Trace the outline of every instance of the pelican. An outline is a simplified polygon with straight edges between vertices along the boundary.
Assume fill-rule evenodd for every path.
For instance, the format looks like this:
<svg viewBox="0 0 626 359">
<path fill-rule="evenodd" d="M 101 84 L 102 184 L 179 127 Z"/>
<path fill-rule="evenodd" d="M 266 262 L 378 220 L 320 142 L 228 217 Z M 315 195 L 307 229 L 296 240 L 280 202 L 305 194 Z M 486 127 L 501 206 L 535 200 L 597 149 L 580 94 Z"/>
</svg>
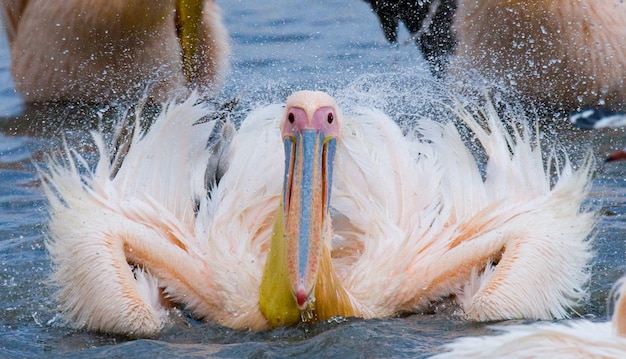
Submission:
<svg viewBox="0 0 626 359">
<path fill-rule="evenodd" d="M 11 55 L 11 70 L 16 91 L 28 102 L 61 101 L 81 101 L 100 102 L 125 97 L 137 99 L 147 94 L 161 101 L 187 87 L 200 87 L 211 92 L 218 89 L 228 68 L 229 49 L 227 32 L 222 22 L 220 10 L 213 0 L 146 0 L 138 1 L 116 0 L 76 0 L 58 1 L 36 0 L 5 0 L 0 7 L 0 17 L 7 34 Z"/>
<path fill-rule="evenodd" d="M 624 110 L 626 106 L 626 86 L 624 81 L 626 65 L 626 3 L 618 0 L 571 1 L 567 0 L 538 0 L 534 1 L 516 0 L 459 0 L 453 26 L 457 39 L 457 49 L 450 68 L 476 70 L 483 75 L 500 81 L 515 88 L 531 103 L 540 103 L 545 106 L 572 111 L 587 107 L 603 106 Z"/>
<path fill-rule="evenodd" d="M 516 318 L 563 319 L 584 295 L 591 253 L 589 236 L 596 216 L 581 206 L 589 191 L 593 160 L 589 155 L 576 170 L 566 157 L 545 157 L 524 122 L 502 123 L 491 104 L 474 115 L 457 103 L 450 106 L 482 146 L 489 159 L 484 163 L 476 160 L 452 121 L 442 123 L 426 119 L 405 135 L 395 122 L 378 110 L 357 107 L 346 116 L 331 96 L 323 92 L 300 91 L 289 96 L 285 102 L 252 110 L 236 132 L 229 121 L 218 130 L 218 120 L 206 120 L 213 111 L 192 97 L 182 103 L 167 105 L 148 131 L 135 130 L 121 154 L 109 149 L 100 133 L 93 134 L 100 158 L 92 170 L 83 156 L 68 148 L 68 156 L 54 156 L 42 173 L 50 211 L 48 248 L 54 268 L 52 280 L 58 288 L 56 298 L 68 322 L 77 327 L 108 332 L 141 335 L 157 332 L 168 323 L 168 312 L 181 305 L 194 316 L 235 329 L 258 330 L 341 317 L 378 318 L 423 311 L 436 302 L 452 300 L 466 320 L 484 321 Z M 216 145 L 207 146 L 207 138 L 223 133 Z"/>
<path fill-rule="evenodd" d="M 624 284 L 626 277 L 623 277 L 617 284 L 619 295 L 612 318 L 611 322 L 592 322 L 588 320 L 573 320 L 563 323 L 537 323 L 529 325 L 516 325 L 496 327 L 505 334 L 489 337 L 462 338 L 445 346 L 450 351 L 435 356 L 431 359 L 462 358 L 537 358 L 541 357 L 560 358 L 611 358 L 618 359 L 626 357 L 626 288 Z"/>
</svg>

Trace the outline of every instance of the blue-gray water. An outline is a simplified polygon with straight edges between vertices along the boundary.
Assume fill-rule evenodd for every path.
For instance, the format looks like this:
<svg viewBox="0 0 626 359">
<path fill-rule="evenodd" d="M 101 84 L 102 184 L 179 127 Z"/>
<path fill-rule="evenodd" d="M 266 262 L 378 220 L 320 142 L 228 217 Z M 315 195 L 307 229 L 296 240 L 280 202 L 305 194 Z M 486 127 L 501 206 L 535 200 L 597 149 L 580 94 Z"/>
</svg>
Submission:
<svg viewBox="0 0 626 359">
<path fill-rule="evenodd" d="M 333 357 L 356 358 L 394 357 L 426 357 L 438 351 L 440 345 L 460 336 L 491 333 L 486 324 L 464 322 L 446 313 L 414 315 L 408 317 L 366 321 L 357 319 L 255 333 L 240 332 L 186 318 L 151 339 L 135 339 L 70 329 L 60 320 L 46 280 L 51 270 L 44 244 L 46 229 L 46 206 L 35 167 L 45 161 L 45 155 L 59 147 L 61 135 L 81 151 L 91 151 L 87 131 L 103 114 L 123 109 L 66 107 L 37 109 L 26 109 L 13 92 L 9 72 L 10 64 L 6 39 L 0 38 L 0 357 L 123 357 L 146 358 L 169 357 Z M 414 45 L 393 47 L 386 44 L 376 18 L 361 0 L 333 0 L 302 2 L 261 0 L 257 1 L 220 1 L 233 44 L 232 71 L 220 99 L 240 98 L 242 109 L 281 100 L 293 90 L 306 88 L 325 90 L 384 108 L 390 115 L 404 120 L 429 114 L 421 105 L 431 94 L 429 76 Z M 598 171 L 588 205 L 599 211 L 599 221 L 595 236 L 597 256 L 590 285 L 590 299 L 579 311 L 594 320 L 607 319 L 607 294 L 612 284 L 624 271 L 626 217 L 626 163 L 605 164 L 598 160 Z M 590 148 L 600 157 L 626 143 L 622 131 L 610 130 L 591 132 L 572 129 L 562 119 L 553 121 L 546 127 L 552 136 L 561 140 L 575 158 Z"/>
</svg>

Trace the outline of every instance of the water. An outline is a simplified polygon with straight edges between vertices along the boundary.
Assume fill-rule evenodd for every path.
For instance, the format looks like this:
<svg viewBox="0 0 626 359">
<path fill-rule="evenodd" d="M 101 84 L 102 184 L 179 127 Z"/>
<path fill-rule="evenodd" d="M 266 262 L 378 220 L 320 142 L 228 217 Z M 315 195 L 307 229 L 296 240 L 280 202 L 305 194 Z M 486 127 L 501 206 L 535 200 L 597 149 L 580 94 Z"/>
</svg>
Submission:
<svg viewBox="0 0 626 359">
<path fill-rule="evenodd" d="M 87 131 L 96 127 L 97 119 L 104 119 L 124 110 L 113 106 L 96 108 L 77 106 L 31 108 L 23 106 L 11 88 L 7 40 L 0 38 L 0 357 L 134 357 L 138 358 L 175 357 L 346 357 L 426 357 L 438 351 L 440 345 L 460 336 L 492 333 L 487 324 L 464 322 L 446 313 L 413 315 L 408 317 L 366 321 L 355 319 L 256 333 L 240 332 L 185 317 L 151 339 L 137 339 L 69 329 L 60 319 L 46 281 L 51 267 L 44 246 L 46 227 L 46 206 L 35 167 L 44 162 L 46 154 L 58 149 L 63 135 L 69 144 L 83 152 L 93 152 Z M 240 98 L 241 113 L 257 105 L 282 100 L 292 91 L 303 88 L 326 90 L 337 95 L 345 102 L 355 101 L 380 107 L 400 121 L 411 122 L 436 113 L 439 105 L 433 98 L 432 81 L 416 48 L 412 45 L 395 47 L 386 44 L 376 19 L 364 2 L 356 0 L 327 0 L 302 4 L 285 0 L 265 1 L 220 1 L 233 44 L 232 72 L 218 101 Z M 626 163 L 605 164 L 598 160 L 598 171 L 588 205 L 599 211 L 599 220 L 595 236 L 596 258 L 588 303 L 579 309 L 581 314 L 596 320 L 607 319 L 607 294 L 613 282 L 625 271 Z M 561 120 L 542 123 L 547 133 L 546 142 L 554 142 L 555 136 L 576 158 L 589 147 L 600 157 L 626 143 L 622 130 L 590 132 L 573 129 Z"/>
</svg>

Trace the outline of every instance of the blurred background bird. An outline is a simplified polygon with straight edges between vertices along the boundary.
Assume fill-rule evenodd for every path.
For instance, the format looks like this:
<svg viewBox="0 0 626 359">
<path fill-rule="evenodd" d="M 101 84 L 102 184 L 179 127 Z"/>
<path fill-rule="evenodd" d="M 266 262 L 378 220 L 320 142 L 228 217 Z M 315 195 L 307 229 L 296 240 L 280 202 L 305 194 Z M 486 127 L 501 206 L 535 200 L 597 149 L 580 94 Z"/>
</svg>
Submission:
<svg viewBox="0 0 626 359">
<path fill-rule="evenodd" d="M 397 43 L 399 27 L 403 23 L 416 43 L 420 48 L 433 74 L 440 76 L 444 74 L 450 55 L 454 52 L 455 38 L 451 30 L 451 26 L 456 7 L 456 0 L 366 0 L 379 19 L 386 40 L 391 43 Z"/>
<path fill-rule="evenodd" d="M 461 80 L 476 73 L 494 83 L 504 85 L 519 93 L 521 100 L 532 106 L 554 112 L 563 111 L 567 113 L 596 107 L 626 111 L 626 3 L 618 0 L 545 0 L 531 1 L 527 0 L 385 1 L 372 0 L 370 4 L 378 15 L 388 40 L 394 41 L 394 29 L 401 18 L 412 33 L 421 28 L 433 30 L 423 32 L 430 38 L 422 43 L 436 43 L 444 52 L 433 52 L 421 45 L 423 53 L 430 66 L 448 68 L 447 74 Z M 437 16 L 443 10 L 447 16 Z M 441 62 L 450 64 L 442 67 Z"/>
<path fill-rule="evenodd" d="M 458 41 L 457 50 L 451 68 L 479 71 L 485 77 L 499 81 L 519 91 L 525 101 L 557 110 L 573 111 L 596 106 L 625 110 L 626 101 L 626 3 L 618 0 L 580 0 L 574 1 L 552 0 L 529 1 L 519 0 L 510 1 L 492 0 L 459 0 L 454 26 Z"/>
<path fill-rule="evenodd" d="M 185 93 L 187 88 L 198 88 L 211 92 L 219 89 L 229 66 L 229 49 L 228 36 L 218 7 L 213 0 L 140 0 L 136 1 L 118 0 L 75 0 L 59 1 L 37 0 L 3 0 L 0 9 L 0 16 L 10 44 L 11 60 L 11 71 L 16 90 L 26 102 L 69 101 L 102 102 L 114 100 L 136 100 L 147 96 L 161 101 L 175 94 Z"/>
</svg>

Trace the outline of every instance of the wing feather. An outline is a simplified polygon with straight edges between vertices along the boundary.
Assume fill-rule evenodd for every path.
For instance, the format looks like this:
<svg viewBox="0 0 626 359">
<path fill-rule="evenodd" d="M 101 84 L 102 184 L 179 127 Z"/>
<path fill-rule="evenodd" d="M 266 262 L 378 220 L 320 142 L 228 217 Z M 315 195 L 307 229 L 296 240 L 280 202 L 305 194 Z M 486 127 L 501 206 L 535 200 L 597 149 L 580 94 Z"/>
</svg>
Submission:
<svg viewBox="0 0 626 359">
<path fill-rule="evenodd" d="M 345 285 L 359 302 L 367 303 L 377 315 L 388 315 L 399 310 L 418 310 L 433 301 L 456 293 L 469 314 L 477 304 L 483 312 L 470 314 L 474 319 L 494 319 L 500 316 L 552 318 L 565 316 L 567 308 L 584 296 L 583 285 L 588 277 L 587 267 L 590 257 L 588 237 L 593 226 L 594 216 L 580 208 L 589 188 L 589 178 L 593 162 L 589 156 L 576 172 L 567 158 L 557 165 L 559 176 L 552 185 L 550 164 L 555 162 L 555 151 L 545 156 L 528 126 L 521 122 L 500 119 L 492 106 L 487 104 L 482 113 L 471 113 L 455 104 L 460 123 L 472 131 L 487 155 L 487 163 L 481 164 L 480 157 L 471 151 L 454 123 L 423 120 L 413 138 L 405 137 L 396 124 L 382 113 L 368 110 L 346 122 L 342 150 L 338 151 L 336 177 L 331 204 L 337 212 L 336 241 L 344 250 L 338 250 L 337 268 Z M 490 281 L 511 275 L 517 277 L 504 282 L 503 288 L 491 288 L 498 294 L 484 296 L 495 303 L 478 304 L 480 299 L 473 296 Z M 532 298 L 550 297 L 549 303 L 530 302 L 497 306 L 508 299 L 526 296 L 513 291 L 533 290 Z M 501 260 L 512 260 L 498 267 L 494 273 L 487 270 L 490 262 Z M 549 283 L 530 290 L 535 280 Z"/>
</svg>

